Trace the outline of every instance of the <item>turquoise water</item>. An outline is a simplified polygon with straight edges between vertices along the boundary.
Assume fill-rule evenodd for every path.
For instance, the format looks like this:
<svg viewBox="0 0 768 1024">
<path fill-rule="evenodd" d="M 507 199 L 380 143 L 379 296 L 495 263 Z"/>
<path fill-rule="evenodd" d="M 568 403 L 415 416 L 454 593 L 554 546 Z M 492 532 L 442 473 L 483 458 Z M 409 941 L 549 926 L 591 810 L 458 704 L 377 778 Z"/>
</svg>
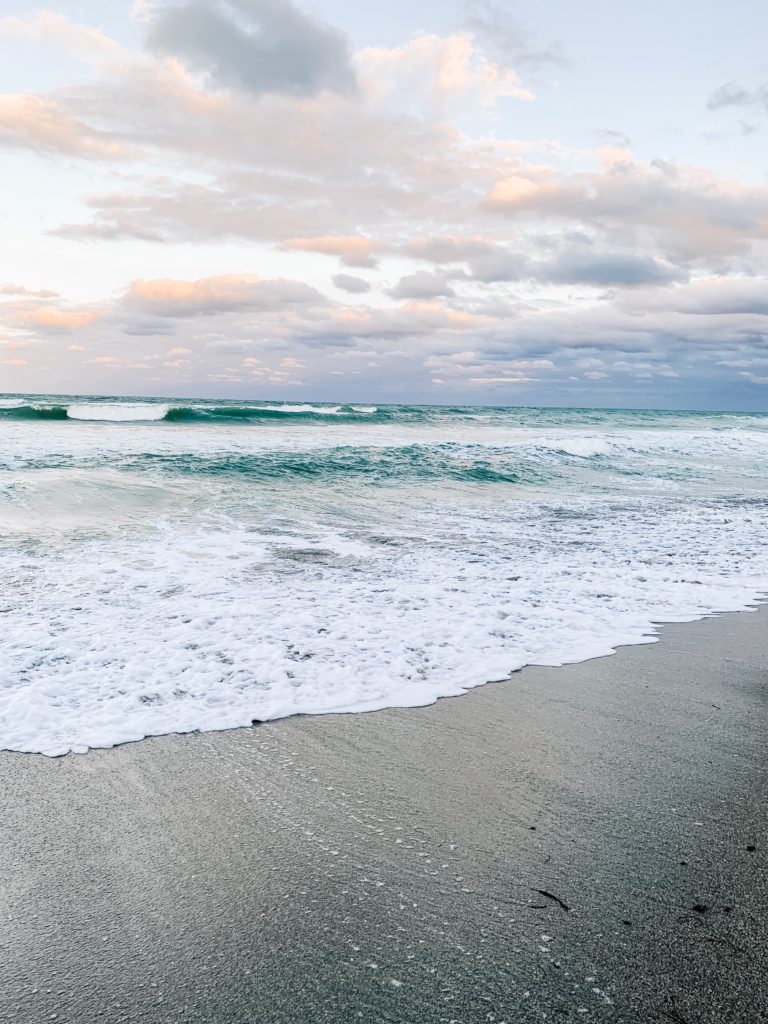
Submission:
<svg viewBox="0 0 768 1024">
<path fill-rule="evenodd" d="M 150 398 L 117 398 L 106 396 L 8 395 L 0 397 L 0 419 L 30 419 L 77 420 L 90 418 L 106 421 L 161 420 L 168 423 L 187 424 L 290 422 L 310 424 L 341 421 L 351 426 L 357 423 L 408 424 L 453 422 L 457 421 L 495 423 L 515 427 L 550 427 L 589 426 L 673 428 L 678 427 L 704 428 L 744 426 L 768 427 L 768 413 L 710 412 L 615 409 L 576 409 L 485 406 L 335 404 L 308 402 L 248 402 L 237 400 Z"/>
<path fill-rule="evenodd" d="M 169 732 L 235 727 L 295 713 L 349 712 L 423 704 L 508 675 L 524 664 L 558 664 L 608 654 L 619 644 L 653 641 L 654 624 L 748 606 L 768 590 L 768 416 L 758 414 L 458 407 L 21 396 L 0 397 L 0 566 L 4 582 L 0 655 L 0 747 L 57 754 Z"/>
</svg>

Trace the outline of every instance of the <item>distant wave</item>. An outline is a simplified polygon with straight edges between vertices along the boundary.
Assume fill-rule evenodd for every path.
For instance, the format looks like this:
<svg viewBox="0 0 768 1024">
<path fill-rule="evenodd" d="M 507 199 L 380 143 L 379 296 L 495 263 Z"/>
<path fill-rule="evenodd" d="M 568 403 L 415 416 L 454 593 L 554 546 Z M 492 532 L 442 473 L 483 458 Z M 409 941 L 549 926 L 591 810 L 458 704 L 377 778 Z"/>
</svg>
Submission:
<svg viewBox="0 0 768 1024">
<path fill-rule="evenodd" d="M 66 408 L 66 418 L 74 420 L 125 422 L 160 421 L 166 418 L 169 411 L 169 406 L 161 404 L 115 403 L 84 403 L 71 405 Z"/>
<path fill-rule="evenodd" d="M 67 407 L 55 405 L 19 405 L 21 406 L 0 407 L 0 419 L 29 420 L 67 420 Z"/>
<path fill-rule="evenodd" d="M 351 421 L 369 421 L 373 418 L 390 419 L 389 414 L 382 412 L 376 407 L 355 407 L 343 405 L 331 406 L 285 404 L 287 405 L 197 405 L 171 407 L 164 418 L 168 421 L 177 423 L 212 422 L 255 422 L 267 420 L 316 422 L 326 420 L 330 418 Z"/>
<path fill-rule="evenodd" d="M 258 407 L 264 411 L 275 412 L 286 414 L 292 414 L 296 413 L 307 414 L 334 415 L 338 415 L 343 413 L 343 407 L 339 405 L 330 407 L 326 406 L 319 406 L 308 404 L 286 404 L 276 405 L 266 405 Z"/>
<path fill-rule="evenodd" d="M 269 422 L 290 424 L 397 424 L 401 425 L 461 423 L 472 428 L 476 426 L 528 431 L 543 428 L 563 429 L 560 445 L 551 445 L 563 454 L 583 458 L 607 454 L 601 438 L 574 438 L 573 429 L 596 431 L 644 428 L 653 431 L 690 429 L 723 432 L 767 432 L 768 415 L 753 413 L 722 413 L 637 410 L 531 408 L 462 406 L 372 405 L 346 403 L 256 402 L 247 401 L 120 398 L 106 396 L 88 399 L 65 396 L 37 396 L 8 395 L 0 397 L 0 420 L 95 422 L 117 424 L 140 423 L 257 425 Z"/>
<path fill-rule="evenodd" d="M 91 402 L 64 404 L 29 403 L 18 399 L 2 399 L 0 403 L 0 419 L 45 420 L 65 420 L 99 422 L 131 422 L 208 423 L 237 421 L 245 423 L 263 420 L 283 420 L 320 421 L 332 417 L 356 421 L 369 421 L 373 418 L 388 419 L 389 415 L 382 413 L 376 406 L 327 406 L 304 404 L 266 405 L 172 405 L 167 403 Z"/>
</svg>

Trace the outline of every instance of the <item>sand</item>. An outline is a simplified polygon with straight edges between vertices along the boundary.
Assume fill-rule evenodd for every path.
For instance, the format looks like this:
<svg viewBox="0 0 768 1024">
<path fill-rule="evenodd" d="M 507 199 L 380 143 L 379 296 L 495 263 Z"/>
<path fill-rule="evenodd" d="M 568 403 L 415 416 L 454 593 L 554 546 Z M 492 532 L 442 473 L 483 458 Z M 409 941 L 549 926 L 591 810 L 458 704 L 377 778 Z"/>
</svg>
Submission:
<svg viewBox="0 0 768 1024">
<path fill-rule="evenodd" d="M 688 1024 L 752 1024 L 768 1020 L 768 801 L 765 752 L 768 733 L 768 609 L 663 628 L 661 642 L 567 668 L 533 668 L 430 708 L 287 720 L 238 731 L 166 737 L 55 760 L 29 755 L 0 753 L 0 1020 L 78 1024 L 107 1021 L 319 1024 L 357 1021 L 407 1024 L 558 1021 L 684 1022 Z"/>
</svg>

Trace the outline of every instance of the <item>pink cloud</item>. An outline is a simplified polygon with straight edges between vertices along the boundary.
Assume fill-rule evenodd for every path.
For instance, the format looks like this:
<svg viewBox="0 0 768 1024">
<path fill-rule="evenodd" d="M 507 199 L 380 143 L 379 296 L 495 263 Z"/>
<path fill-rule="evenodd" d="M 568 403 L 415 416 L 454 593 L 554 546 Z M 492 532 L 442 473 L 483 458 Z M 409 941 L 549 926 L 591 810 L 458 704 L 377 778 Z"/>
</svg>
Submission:
<svg viewBox="0 0 768 1024">
<path fill-rule="evenodd" d="M 128 302 L 141 306 L 161 316 L 179 317 L 200 315 L 239 309 L 279 310 L 293 305 L 314 304 L 322 300 L 320 293 L 305 283 L 289 279 L 265 280 L 250 274 L 236 275 L 219 275 L 195 280 L 169 279 L 137 280 L 132 283 L 126 296 Z"/>
<path fill-rule="evenodd" d="M 113 134 L 89 126 L 68 113 L 66 106 L 52 98 L 31 94 L 10 94 L 0 96 L 0 143 L 28 146 L 39 149 L 60 152 L 75 156 L 113 160 L 131 159 L 137 156 L 137 151 L 116 138 Z"/>
<path fill-rule="evenodd" d="M 343 264 L 351 267 L 366 268 L 372 268 L 376 266 L 376 260 L 373 254 L 374 244 L 371 239 L 361 236 L 327 236 L 315 238 L 289 238 L 280 247 L 287 250 L 293 250 L 317 253 L 339 257 Z"/>
<path fill-rule="evenodd" d="M 25 312 L 18 316 L 21 321 L 35 327 L 44 329 L 68 331 L 88 326 L 94 323 L 101 315 L 100 311 L 88 309 L 64 309 L 45 306 Z"/>
</svg>

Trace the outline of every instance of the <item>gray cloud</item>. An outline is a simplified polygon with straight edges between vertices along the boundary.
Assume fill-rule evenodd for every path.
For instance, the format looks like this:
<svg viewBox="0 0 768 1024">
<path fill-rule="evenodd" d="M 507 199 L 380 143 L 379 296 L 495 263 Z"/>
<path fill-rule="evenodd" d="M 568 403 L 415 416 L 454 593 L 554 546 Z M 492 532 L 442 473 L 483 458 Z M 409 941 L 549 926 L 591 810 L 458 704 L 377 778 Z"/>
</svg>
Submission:
<svg viewBox="0 0 768 1024">
<path fill-rule="evenodd" d="M 632 141 L 628 135 L 620 131 L 607 129 L 603 130 L 599 130 L 596 134 L 611 144 L 624 148 L 630 149 L 632 145 Z"/>
<path fill-rule="evenodd" d="M 710 95 L 707 105 L 708 109 L 715 110 L 727 107 L 761 107 L 768 110 L 768 82 L 763 82 L 753 90 L 748 90 L 736 81 L 731 81 L 718 88 Z"/>
<path fill-rule="evenodd" d="M 525 278 L 530 258 L 520 252 L 512 252 L 481 236 L 437 236 L 416 239 L 405 246 L 402 251 L 413 258 L 439 265 L 462 263 L 468 265 L 473 279 L 485 283 L 516 281 Z M 457 279 L 468 276 L 463 270 L 446 271 L 446 276 Z M 430 282 L 425 279 L 422 284 L 428 286 Z M 441 291 L 434 294 L 448 294 Z"/>
<path fill-rule="evenodd" d="M 122 328 L 122 333 L 128 336 L 145 337 L 150 337 L 160 335 L 173 335 L 176 331 L 176 325 L 171 321 L 153 320 L 149 321 L 137 320 L 126 322 Z"/>
<path fill-rule="evenodd" d="M 688 279 L 688 274 L 680 268 L 660 261 L 652 257 L 612 252 L 593 252 L 588 250 L 572 249 L 565 252 L 554 261 L 539 268 L 536 273 L 536 279 L 552 283 L 587 284 L 601 286 L 632 286 L 670 283 Z"/>
<path fill-rule="evenodd" d="M 677 180 L 679 177 L 679 171 L 675 164 L 662 158 L 657 158 L 651 159 L 649 166 L 660 172 L 669 180 Z"/>
<path fill-rule="evenodd" d="M 486 283 L 520 280 L 525 277 L 529 258 L 521 253 L 512 252 L 481 236 L 457 236 L 440 235 L 432 237 L 423 237 L 415 239 L 404 246 L 402 251 L 411 257 L 438 265 L 468 263 L 473 279 Z M 447 276 L 457 278 L 466 277 L 464 271 L 454 271 Z M 433 282 L 424 279 L 423 284 L 428 286 Z"/>
<path fill-rule="evenodd" d="M 718 279 L 694 283 L 684 287 L 641 298 L 642 309 L 670 310 L 694 316 L 740 317 L 768 317 L 768 292 L 764 278 L 743 278 Z M 632 309 L 632 297 L 628 295 L 625 306 Z M 743 325 L 752 330 L 752 322 L 746 318 Z"/>
<path fill-rule="evenodd" d="M 444 236 L 438 236 L 414 239 L 406 244 L 403 250 L 408 256 L 438 264 L 444 264 L 460 262 L 494 251 L 494 245 L 488 240 L 478 236 L 465 237 L 459 236 Z"/>
<path fill-rule="evenodd" d="M 370 282 L 355 276 L 341 273 L 336 275 L 332 278 L 333 282 L 336 287 L 353 294 L 362 294 L 371 291 L 371 286 Z"/>
<path fill-rule="evenodd" d="M 560 45 L 556 43 L 545 46 L 539 46 L 532 42 L 528 35 L 509 13 L 492 0 L 465 0 L 466 15 L 462 26 L 472 32 L 479 41 L 506 64 L 518 68 L 540 69 L 549 66 L 565 66 L 567 62 Z"/>
<path fill-rule="evenodd" d="M 307 15 L 289 0 L 189 0 L 182 5 L 156 7 L 150 26 L 147 43 L 150 49 L 179 57 L 193 69 L 206 74 L 213 84 L 258 95 L 272 93 L 305 96 L 328 90 L 340 93 L 353 93 L 357 87 L 346 40 L 339 31 Z"/>
<path fill-rule="evenodd" d="M 413 274 L 402 277 L 399 281 L 387 294 L 397 299 L 430 299 L 445 296 L 454 296 L 454 291 L 444 276 L 426 271 L 418 271 Z"/>
<path fill-rule="evenodd" d="M 530 275 L 528 268 L 529 261 L 526 255 L 517 252 L 513 252 L 500 248 L 494 248 L 490 252 L 474 257 L 469 261 L 472 275 L 476 280 L 486 283 L 518 281 Z"/>
<path fill-rule="evenodd" d="M 498 246 L 488 245 L 485 250 L 467 260 L 473 279 L 486 284 L 519 281 L 533 281 L 545 284 L 593 285 L 602 287 L 652 285 L 665 285 L 688 280 L 689 274 L 686 269 L 650 256 L 614 251 L 601 251 L 591 248 L 591 239 L 581 239 L 580 243 L 559 253 L 554 259 L 534 259 L 531 252 L 514 251 Z M 539 248 L 546 251 L 550 243 L 549 239 L 543 239 Z"/>
</svg>

